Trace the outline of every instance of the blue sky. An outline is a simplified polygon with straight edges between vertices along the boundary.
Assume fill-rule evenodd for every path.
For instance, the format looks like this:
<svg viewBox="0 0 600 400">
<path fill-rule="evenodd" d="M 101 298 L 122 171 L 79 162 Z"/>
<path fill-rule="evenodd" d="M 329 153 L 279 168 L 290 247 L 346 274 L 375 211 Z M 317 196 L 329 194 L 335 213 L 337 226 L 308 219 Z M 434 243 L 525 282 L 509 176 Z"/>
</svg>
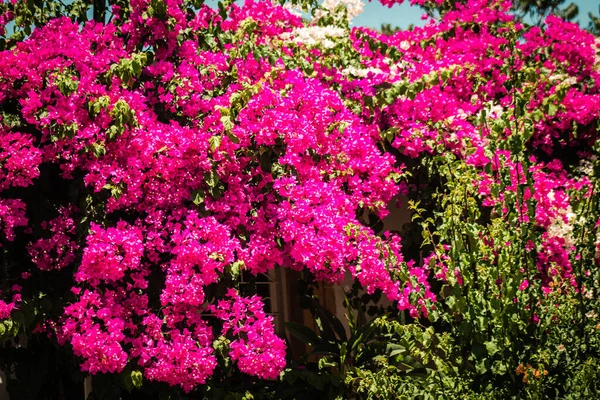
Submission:
<svg viewBox="0 0 600 400">
<path fill-rule="evenodd" d="M 424 21 L 420 18 L 423 13 L 419 7 L 411 7 L 408 0 L 401 5 L 394 5 L 391 9 L 381 5 L 377 0 L 365 3 L 364 12 L 353 20 L 354 26 L 366 26 L 374 28 L 379 28 L 384 23 L 388 23 L 394 26 L 405 28 L 410 24 L 423 25 Z M 598 0 L 568 0 L 564 3 L 568 5 L 571 1 L 577 4 L 579 8 L 579 12 L 578 21 L 585 27 L 589 22 L 588 13 L 593 11 L 597 16 L 599 4 Z"/>
</svg>

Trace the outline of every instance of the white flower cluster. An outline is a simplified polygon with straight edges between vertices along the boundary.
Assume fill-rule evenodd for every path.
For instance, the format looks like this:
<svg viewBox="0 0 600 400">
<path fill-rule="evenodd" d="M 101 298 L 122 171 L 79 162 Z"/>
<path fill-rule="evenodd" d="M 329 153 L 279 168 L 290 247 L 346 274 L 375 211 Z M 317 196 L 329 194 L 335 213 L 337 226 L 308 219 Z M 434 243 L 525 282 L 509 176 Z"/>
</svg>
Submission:
<svg viewBox="0 0 600 400">
<path fill-rule="evenodd" d="M 594 163 L 597 159 L 597 158 L 594 154 L 587 159 L 581 159 L 578 166 L 577 166 L 576 170 L 585 175 L 589 177 L 593 176 L 594 174 Z"/>
<path fill-rule="evenodd" d="M 359 15 L 363 12 L 364 4 L 361 0 L 324 0 L 319 9 L 315 10 L 315 21 L 319 20 L 328 14 L 333 15 L 335 20 L 335 13 L 338 6 L 342 5 L 346 8 L 347 20 L 349 24 L 352 19 Z"/>
<path fill-rule="evenodd" d="M 577 168 L 578 171 L 587 176 L 592 176 L 593 174 L 593 162 L 587 159 L 582 159 L 579 164 Z"/>
<path fill-rule="evenodd" d="M 486 102 L 485 105 L 486 119 L 483 123 L 489 123 L 489 119 L 500 119 L 504 113 L 505 109 L 500 105 L 493 102 Z M 484 109 L 483 108 L 475 115 L 481 122 L 482 118 Z M 480 98 L 476 95 L 472 95 L 471 100 L 472 104 L 475 104 Z"/>
<path fill-rule="evenodd" d="M 572 223 L 575 223 L 576 214 L 574 214 L 570 205 L 565 209 L 561 209 L 557 210 L 557 215 L 551 221 L 551 223 L 547 230 L 548 235 L 552 237 L 559 237 L 564 239 L 566 248 L 569 249 L 575 245 L 575 241 L 573 235 L 573 228 Z M 550 191 L 547 196 L 552 200 L 554 199 L 554 192 Z"/>
<path fill-rule="evenodd" d="M 386 57 L 381 60 L 389 67 L 389 69 L 382 66 L 384 69 L 372 66 L 365 68 L 358 68 L 354 66 L 350 66 L 342 70 L 341 73 L 346 76 L 351 76 L 359 78 L 365 78 L 372 74 L 378 75 L 382 74 L 390 80 L 395 80 L 408 69 L 413 65 L 403 60 L 395 62 L 390 58 Z M 406 99 L 406 96 L 400 96 L 399 99 Z"/>
<path fill-rule="evenodd" d="M 504 109 L 501 105 L 497 104 L 491 107 L 489 111 L 491 117 L 492 116 L 495 118 L 501 118 L 502 114 L 504 113 Z"/>
<path fill-rule="evenodd" d="M 564 86 L 569 87 L 575 85 L 577 82 L 577 78 L 572 76 L 568 76 L 567 74 L 554 74 L 549 77 L 549 82 L 563 81 L 559 83 Z"/>
<path fill-rule="evenodd" d="M 286 9 L 293 15 L 300 16 L 298 17 L 303 17 L 306 12 L 305 10 L 299 9 L 295 7 L 291 4 L 290 3 L 286 3 L 282 6 Z M 277 6 L 280 4 L 277 1 L 273 0 L 272 3 Z"/>
<path fill-rule="evenodd" d="M 591 289 L 586 289 L 584 292 L 584 297 L 587 299 L 593 299 L 594 295 L 594 291 Z"/>
<path fill-rule="evenodd" d="M 343 28 L 332 26 L 319 27 L 318 25 L 294 29 L 292 32 L 286 32 L 281 35 L 281 39 L 291 41 L 298 44 L 304 44 L 308 46 L 315 46 L 320 45 L 326 48 L 333 48 L 336 44 L 330 39 L 347 36 L 347 31 Z"/>
<path fill-rule="evenodd" d="M 341 71 L 342 74 L 347 76 L 350 75 L 357 77 L 363 78 L 368 76 L 370 74 L 368 73 L 380 74 L 384 72 L 381 69 L 377 68 L 357 68 L 353 66 L 350 66 Z"/>
</svg>

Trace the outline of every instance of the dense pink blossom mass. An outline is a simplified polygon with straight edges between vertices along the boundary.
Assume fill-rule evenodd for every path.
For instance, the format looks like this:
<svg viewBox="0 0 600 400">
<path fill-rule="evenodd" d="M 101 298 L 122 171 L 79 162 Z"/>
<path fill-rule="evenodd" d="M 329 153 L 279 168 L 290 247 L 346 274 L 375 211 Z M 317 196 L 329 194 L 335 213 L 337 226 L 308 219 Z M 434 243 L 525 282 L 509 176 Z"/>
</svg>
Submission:
<svg viewBox="0 0 600 400">
<path fill-rule="evenodd" d="M 427 317 L 437 299 L 430 286 L 432 279 L 462 283 L 461 271 L 446 268 L 452 249 L 442 246 L 422 264 L 404 258 L 398 233 L 379 235 L 364 223 L 365 212 L 384 218 L 394 196 L 420 190 L 404 180 L 409 164 L 448 153 L 470 166 L 483 208 L 521 207 L 520 221 L 534 224 L 540 234 L 529 250 L 537 252 L 536 273 L 518 286 L 524 292 L 536 279 L 549 293 L 556 278 L 576 284 L 572 264 L 574 214 L 570 194 L 574 190 L 594 195 L 583 165 L 574 170 L 565 169 L 558 154 L 567 150 L 585 160 L 596 140 L 600 100 L 599 48 L 591 35 L 553 16 L 544 27 L 527 29 L 514 21 L 506 1 L 472 0 L 423 27 L 389 36 L 364 28 L 349 28 L 346 18 L 304 21 L 289 8 L 262 1 L 227 6 L 225 15 L 205 5 L 194 11 L 180 0 L 165 0 L 160 11 L 145 0 L 134 0 L 129 11 L 112 5 L 112 22 L 78 24 L 66 18 L 53 19 L 0 57 L 0 246 L 23 243 L 27 260 L 19 265 L 18 286 L 1 292 L 0 319 L 21 307 L 21 291 L 33 278 L 72 271 L 61 317 L 40 321 L 37 330 L 72 348 L 83 370 L 93 374 L 123 371 L 128 365 L 141 370 L 147 379 L 181 386 L 186 392 L 208 381 L 217 367 L 214 340 L 227 336 L 230 356 L 241 372 L 265 379 L 276 379 L 285 366 L 285 346 L 258 296 L 245 297 L 232 288 L 220 297 L 208 289 L 243 270 L 255 275 L 280 267 L 309 272 L 318 280 L 339 283 L 350 274 L 370 293 L 380 291 L 414 318 Z M 522 146 L 532 146 L 538 153 L 526 159 L 516 153 Z M 506 83 L 518 73 L 527 83 L 516 89 Z M 530 179 L 535 190 L 520 190 Z M 521 35 L 518 41 L 509 41 L 510 32 Z M 11 15 L 2 15 L 0 26 L 11 20 Z M 353 54 L 351 65 L 342 54 Z M 527 115 L 523 124 L 514 115 Z M 51 192 L 43 203 L 38 197 Z"/>
</svg>

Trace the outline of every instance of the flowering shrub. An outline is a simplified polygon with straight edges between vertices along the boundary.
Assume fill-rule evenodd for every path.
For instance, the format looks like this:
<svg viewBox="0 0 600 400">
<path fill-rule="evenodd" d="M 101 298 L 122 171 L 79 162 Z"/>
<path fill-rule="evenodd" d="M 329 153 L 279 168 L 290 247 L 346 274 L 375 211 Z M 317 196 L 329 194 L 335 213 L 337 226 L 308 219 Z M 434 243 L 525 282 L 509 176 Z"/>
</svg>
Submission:
<svg viewBox="0 0 600 400">
<path fill-rule="evenodd" d="M 225 321 L 222 330 L 222 335 L 231 332 L 235 338 L 230 344 L 232 360 L 237 362 L 241 371 L 265 379 L 274 379 L 278 377 L 281 371 L 285 366 L 285 345 L 282 339 L 273 334 L 273 316 L 266 316 L 262 309 L 264 305 L 256 295 L 250 298 L 243 298 L 232 288 L 227 294 L 231 301 L 220 301 L 217 307 L 212 309 L 216 317 Z"/>
<path fill-rule="evenodd" d="M 94 3 L 95 21 L 85 21 L 86 2 L 51 6 L 46 13 L 24 1 L 2 3 L 0 25 L 13 20 L 15 35 L 5 37 L 0 54 L 0 239 L 3 274 L 0 310 L 4 339 L 22 334 L 43 337 L 66 348 L 85 373 L 125 375 L 126 388 L 140 387 L 143 379 L 197 392 L 228 376 L 222 372 L 234 364 L 241 373 L 269 381 L 285 375 L 286 344 L 276 333 L 259 297 L 238 292 L 240 273 L 260 274 L 279 267 L 305 272 L 318 281 L 339 283 L 350 274 L 369 295 L 385 295 L 396 306 L 391 314 L 411 327 L 410 345 L 434 335 L 445 351 L 419 355 L 438 389 L 458 397 L 487 392 L 506 397 L 563 395 L 573 382 L 585 381 L 582 397 L 597 390 L 589 368 L 599 361 L 598 279 L 599 217 L 596 182 L 600 173 L 597 138 L 600 116 L 600 67 L 598 41 L 574 25 L 550 16 L 544 28 L 526 28 L 509 13 L 510 1 L 470 0 L 441 8 L 440 17 L 421 28 L 386 35 L 348 25 L 363 5 L 354 1 L 278 5 L 268 2 L 220 3 L 218 11 L 201 2 L 151 0 L 112 3 L 107 10 Z M 369 394 L 367 380 L 389 380 L 413 397 L 421 389 L 400 366 L 391 379 L 378 365 L 343 370 L 354 380 L 343 389 Z M 367 220 L 385 218 L 388 204 L 399 194 L 408 197 L 414 222 L 402 234 L 377 232 Z M 314 18 L 302 21 L 294 6 L 309 8 Z M 445 2 L 412 1 L 433 11 Z M 385 335 L 402 334 L 395 322 Z M 420 323 L 428 326 L 426 333 L 415 333 Z M 401 364 L 400 353 L 386 355 Z"/>
</svg>

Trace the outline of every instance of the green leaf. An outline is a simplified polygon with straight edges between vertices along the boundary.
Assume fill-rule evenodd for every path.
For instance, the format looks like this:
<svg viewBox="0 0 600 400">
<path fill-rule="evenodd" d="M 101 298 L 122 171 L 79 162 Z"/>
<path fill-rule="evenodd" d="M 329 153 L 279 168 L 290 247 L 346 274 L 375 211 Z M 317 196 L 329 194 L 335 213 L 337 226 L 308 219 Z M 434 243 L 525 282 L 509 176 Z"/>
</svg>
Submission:
<svg viewBox="0 0 600 400">
<path fill-rule="evenodd" d="M 234 262 L 233 262 L 230 267 L 230 273 L 232 277 L 234 280 L 236 279 L 240 276 L 241 272 L 245 267 L 245 262 L 242 260 L 238 260 Z"/>
<path fill-rule="evenodd" d="M 323 319 L 324 319 L 337 335 L 339 339 L 343 342 L 347 342 L 347 337 L 346 330 L 341 321 L 329 310 L 321 306 L 320 306 L 318 310 L 318 315 Z"/>
<path fill-rule="evenodd" d="M 543 117 L 543 112 L 539 109 L 536 108 L 532 113 L 531 115 L 535 122 L 539 122 Z"/>
<path fill-rule="evenodd" d="M 285 167 L 280 164 L 277 161 L 270 166 L 272 175 L 275 179 L 279 178 L 285 175 Z"/>
<path fill-rule="evenodd" d="M 60 92 L 65 96 L 69 96 L 77 90 L 79 82 L 69 75 L 64 75 L 57 79 L 57 86 Z"/>
<path fill-rule="evenodd" d="M 388 353 L 389 357 L 394 357 L 398 355 L 405 354 L 407 353 L 407 349 L 403 346 L 395 343 L 388 343 L 386 346 L 386 353 Z"/>
<path fill-rule="evenodd" d="M 234 135 L 230 129 L 226 132 L 228 138 L 230 139 L 232 143 L 237 144 L 239 144 L 240 140 L 235 134 Z M 233 128 L 233 124 L 232 123 L 231 128 Z"/>
<path fill-rule="evenodd" d="M 133 384 L 136 388 L 141 388 L 143 383 L 143 375 L 141 371 L 140 371 L 135 370 L 131 372 L 131 380 Z"/>
<path fill-rule="evenodd" d="M 233 129 L 234 125 L 229 115 L 224 115 L 222 116 L 221 116 L 220 120 L 223 126 L 224 130 L 228 133 Z"/>
<path fill-rule="evenodd" d="M 315 388 L 319 390 L 323 390 L 325 382 L 324 381 L 322 377 L 314 373 L 312 373 L 307 375 L 307 379 L 310 385 Z"/>
<path fill-rule="evenodd" d="M 220 16 L 223 20 L 227 19 L 228 14 L 225 5 L 220 1 L 219 0 L 218 4 L 219 14 Z"/>
<path fill-rule="evenodd" d="M 209 188 L 214 188 L 219 182 L 219 175 L 214 169 L 209 172 L 205 173 L 204 178 L 204 180 Z"/>
<path fill-rule="evenodd" d="M 493 341 L 489 341 L 484 343 L 487 350 L 490 356 L 492 356 L 497 353 L 499 352 L 499 350 L 497 346 L 497 343 Z"/>
<path fill-rule="evenodd" d="M 285 325 L 288 330 L 290 334 L 299 339 L 305 343 L 310 345 L 315 346 L 321 342 L 322 340 L 320 336 L 309 328 L 304 325 L 298 323 L 292 322 L 286 322 Z"/>
<path fill-rule="evenodd" d="M 4 325 L 6 329 L 9 333 L 12 331 L 13 325 L 13 321 L 12 319 L 8 319 L 4 321 Z"/>
<path fill-rule="evenodd" d="M 150 6 L 148 9 L 148 14 L 155 17 L 159 19 L 165 19 L 165 18 L 167 14 L 167 8 L 165 2 L 162 0 L 151 0 L 150 2 Z"/>
<path fill-rule="evenodd" d="M 17 128 L 21 126 L 22 125 L 21 120 L 19 115 L 6 112 L 0 112 L 0 117 L 3 124 L 6 125 L 10 128 Z"/>
<path fill-rule="evenodd" d="M 489 369 L 489 360 L 486 358 L 482 359 L 476 363 L 476 370 L 478 374 L 485 374 Z"/>
<path fill-rule="evenodd" d="M 206 195 L 204 191 L 204 190 L 199 189 L 197 190 L 192 191 L 191 195 L 191 199 L 192 201 L 195 205 L 199 205 L 203 203 L 205 199 Z"/>
<path fill-rule="evenodd" d="M 221 142 L 221 137 L 217 135 L 213 136 L 209 139 L 209 144 L 211 151 L 214 151 L 220 146 Z"/>
<path fill-rule="evenodd" d="M 497 361 L 492 364 L 492 370 L 495 374 L 499 375 L 503 375 L 506 374 L 507 370 L 507 364 L 501 361 Z"/>
<path fill-rule="evenodd" d="M 217 47 L 217 43 L 216 39 L 213 34 L 207 33 L 203 35 L 202 38 L 207 45 L 210 49 L 215 49 L 213 48 Z"/>
<path fill-rule="evenodd" d="M 477 359 L 483 359 L 487 354 L 486 347 L 479 343 L 473 343 L 472 348 L 472 352 L 473 356 Z"/>
<path fill-rule="evenodd" d="M 118 125 L 122 125 L 129 124 L 134 121 L 135 117 L 134 111 L 130 108 L 128 103 L 124 99 L 119 99 L 114 105 L 110 113 L 110 114 L 117 123 Z"/>
<path fill-rule="evenodd" d="M 336 367 L 337 365 L 337 363 L 333 361 L 331 361 L 328 357 L 324 357 L 318 360 L 318 368 L 321 370 L 326 369 L 332 367 Z"/>
<path fill-rule="evenodd" d="M 106 155 L 106 149 L 103 143 L 94 143 L 96 142 L 92 143 L 92 151 L 95 157 L 98 158 L 104 155 Z"/>
<path fill-rule="evenodd" d="M 106 109 L 110 104 L 110 98 L 107 96 L 102 96 L 97 99 L 91 102 L 90 103 L 90 110 L 93 114 L 95 117 L 95 115 L 99 114 L 102 109 Z"/>
</svg>

